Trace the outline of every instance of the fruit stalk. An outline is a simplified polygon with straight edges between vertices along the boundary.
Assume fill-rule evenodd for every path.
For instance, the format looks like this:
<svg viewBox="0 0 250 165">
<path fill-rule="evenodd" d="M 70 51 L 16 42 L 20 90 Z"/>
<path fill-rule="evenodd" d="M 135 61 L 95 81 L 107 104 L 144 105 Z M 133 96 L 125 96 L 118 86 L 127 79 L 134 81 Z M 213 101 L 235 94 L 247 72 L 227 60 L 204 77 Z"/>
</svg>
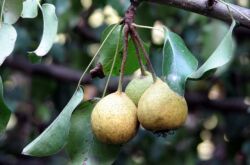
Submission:
<svg viewBox="0 0 250 165">
<path fill-rule="evenodd" d="M 142 59 L 140 53 L 139 49 L 136 45 L 136 42 L 134 37 L 131 37 L 132 40 L 134 44 L 136 52 L 136 57 L 137 55 L 139 66 L 140 64 L 141 74 L 142 76 L 146 76 L 146 74 Z"/>
<path fill-rule="evenodd" d="M 128 42 L 129 28 L 127 24 L 125 24 L 124 27 L 124 39 L 123 43 L 124 41 L 123 55 L 121 67 L 120 74 L 118 89 L 119 92 L 122 92 L 122 88 L 124 73 L 125 66 L 127 57 L 128 46 Z"/>
<path fill-rule="evenodd" d="M 135 42 L 137 47 L 141 48 L 142 51 L 145 59 L 146 59 L 147 63 L 147 66 L 150 72 L 152 73 L 153 81 L 156 82 L 157 78 L 156 74 L 155 73 L 152 65 L 150 61 L 149 56 L 144 46 L 143 45 L 141 40 L 134 26 L 131 25 L 130 27 L 131 37 L 134 38 Z"/>
</svg>

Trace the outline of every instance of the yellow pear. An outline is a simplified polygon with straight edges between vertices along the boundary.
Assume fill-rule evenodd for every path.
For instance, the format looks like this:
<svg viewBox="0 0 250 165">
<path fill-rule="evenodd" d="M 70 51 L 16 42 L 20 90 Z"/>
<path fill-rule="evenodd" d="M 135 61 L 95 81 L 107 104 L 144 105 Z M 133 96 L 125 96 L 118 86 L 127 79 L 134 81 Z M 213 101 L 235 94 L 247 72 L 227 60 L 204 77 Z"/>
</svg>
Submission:
<svg viewBox="0 0 250 165">
<path fill-rule="evenodd" d="M 133 78 L 127 86 L 125 90 L 125 92 L 132 101 L 133 101 L 137 106 L 140 99 L 140 98 L 147 88 L 153 83 L 153 79 L 151 73 L 147 72 L 146 71 L 146 75 L 144 76 L 140 74 L 141 75 L 136 75 L 135 78 Z"/>
<path fill-rule="evenodd" d="M 138 127 L 138 122 L 136 113 L 137 109 L 135 105 L 129 97 L 125 93 L 121 92 L 116 92 L 106 96 L 97 103 L 92 112 L 91 117 L 92 130 L 95 135 L 100 141 L 111 144 L 119 144 L 124 143 L 128 141 L 134 137 L 137 131 Z"/>
<path fill-rule="evenodd" d="M 144 92 L 139 101 L 138 106 L 137 116 L 139 121 L 144 128 L 155 132 L 158 131 L 165 131 L 178 128 L 179 127 L 183 125 L 186 119 L 188 111 L 187 104 L 184 98 L 173 91 L 169 87 L 166 83 L 159 79 L 157 79 L 155 83 L 154 83 Z"/>
</svg>

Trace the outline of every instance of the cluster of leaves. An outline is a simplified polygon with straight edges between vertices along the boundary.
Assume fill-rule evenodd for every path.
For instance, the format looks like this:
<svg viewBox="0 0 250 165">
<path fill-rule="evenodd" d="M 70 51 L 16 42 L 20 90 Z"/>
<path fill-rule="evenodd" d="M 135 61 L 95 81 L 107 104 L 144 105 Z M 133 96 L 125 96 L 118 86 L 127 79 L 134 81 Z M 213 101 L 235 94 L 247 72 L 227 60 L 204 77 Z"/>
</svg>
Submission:
<svg viewBox="0 0 250 165">
<path fill-rule="evenodd" d="M 40 43 L 36 50 L 29 52 L 35 54 L 38 56 L 42 56 L 46 55 L 51 48 L 54 42 L 57 33 L 58 23 L 54 5 L 46 3 L 41 6 L 38 0 L 27 0 L 23 1 L 17 0 L 1 0 L 1 16 L 3 17 L 0 22 L 1 26 L 0 31 L 0 46 L 1 44 L 0 64 L 2 64 L 6 58 L 10 55 L 14 48 L 17 37 L 17 33 L 13 25 L 17 22 L 20 17 L 27 19 L 32 19 L 37 17 L 38 13 L 38 7 L 41 10 L 43 17 L 44 22 L 42 38 Z"/>
<path fill-rule="evenodd" d="M 40 60 L 33 55 L 35 54 L 38 56 L 42 56 L 46 55 L 51 48 L 54 42 L 57 33 L 58 23 L 54 5 L 45 3 L 47 4 L 40 5 L 39 1 L 33 0 L 27 0 L 23 1 L 17 0 L 2 0 L 0 2 L 1 6 L 0 31 L 0 66 L 7 57 L 11 54 L 14 49 L 16 40 L 17 38 L 17 34 L 16 30 L 13 25 L 17 22 L 20 17 L 28 19 L 36 18 L 38 14 L 38 8 L 40 8 L 42 13 L 44 22 L 42 39 L 38 47 L 35 51 L 30 52 L 29 56 L 35 61 Z M 4 103 L 2 95 L 2 101 L 1 101 L 3 109 L 0 113 L 1 122 L 0 133 L 4 130 L 8 122 L 11 112 Z M 0 85 L 3 89 L 2 83 L 2 79 Z M 3 90 L 0 91 L 3 93 Z"/>
</svg>

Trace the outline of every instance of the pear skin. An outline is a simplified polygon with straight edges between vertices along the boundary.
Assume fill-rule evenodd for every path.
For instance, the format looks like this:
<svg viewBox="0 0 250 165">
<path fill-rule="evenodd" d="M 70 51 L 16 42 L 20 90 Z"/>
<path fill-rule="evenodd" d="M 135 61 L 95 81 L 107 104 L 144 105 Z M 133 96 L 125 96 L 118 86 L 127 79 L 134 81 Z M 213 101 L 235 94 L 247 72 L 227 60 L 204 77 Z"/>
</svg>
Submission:
<svg viewBox="0 0 250 165">
<path fill-rule="evenodd" d="M 145 129 L 150 130 L 155 132 L 158 131 L 165 131 L 178 128 L 184 124 L 187 117 L 188 111 L 187 103 L 186 102 L 184 98 L 176 93 L 172 90 L 170 88 L 166 83 L 159 79 L 157 79 L 155 83 L 154 83 L 144 92 L 139 101 L 138 105 L 138 109 L 137 113 L 138 119 L 141 124 Z"/>
<path fill-rule="evenodd" d="M 125 143 L 134 137 L 137 131 L 138 127 L 138 122 L 136 113 L 137 109 L 135 105 L 131 100 L 125 93 L 121 92 L 117 92 L 110 94 L 103 98 L 97 103 L 92 112 L 91 117 L 91 123 L 93 132 L 97 138 L 101 141 L 105 143 L 114 144 L 120 144 Z"/>
<path fill-rule="evenodd" d="M 125 90 L 125 92 L 127 95 L 135 104 L 137 106 L 140 99 L 142 95 L 146 90 L 153 82 L 153 79 L 151 73 L 147 72 L 146 71 L 146 75 L 144 76 L 141 75 L 137 76 L 133 79 L 130 82 L 127 86 Z"/>
</svg>

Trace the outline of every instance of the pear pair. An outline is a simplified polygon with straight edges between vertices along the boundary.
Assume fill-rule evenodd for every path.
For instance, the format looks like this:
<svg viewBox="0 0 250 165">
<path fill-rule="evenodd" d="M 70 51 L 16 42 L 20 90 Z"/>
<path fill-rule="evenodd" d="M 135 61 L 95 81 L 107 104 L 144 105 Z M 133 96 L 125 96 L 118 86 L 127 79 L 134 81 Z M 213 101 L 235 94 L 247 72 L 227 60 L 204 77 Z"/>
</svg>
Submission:
<svg viewBox="0 0 250 165">
<path fill-rule="evenodd" d="M 183 125 L 186 119 L 188 110 L 185 99 L 170 89 L 168 85 L 159 78 L 154 82 L 150 73 L 146 73 L 146 76 L 136 76 L 128 85 L 124 93 L 122 92 L 116 92 L 108 95 L 99 101 L 92 112 L 91 119 L 92 128 L 94 133 L 98 139 L 105 143 L 118 144 L 125 143 L 134 137 L 138 129 L 138 119 L 142 126 L 146 129 L 154 132 L 175 129 Z"/>
<path fill-rule="evenodd" d="M 133 101 L 138 107 L 137 112 L 137 116 L 140 123 L 145 129 L 155 132 L 159 131 L 163 131 L 175 129 L 183 125 L 186 119 L 188 111 L 187 104 L 184 98 L 175 92 L 169 87 L 167 83 L 163 82 L 159 77 L 154 83 L 151 74 L 147 72 L 147 76 L 136 77 L 129 83 L 125 91 L 125 92 Z"/>
</svg>

